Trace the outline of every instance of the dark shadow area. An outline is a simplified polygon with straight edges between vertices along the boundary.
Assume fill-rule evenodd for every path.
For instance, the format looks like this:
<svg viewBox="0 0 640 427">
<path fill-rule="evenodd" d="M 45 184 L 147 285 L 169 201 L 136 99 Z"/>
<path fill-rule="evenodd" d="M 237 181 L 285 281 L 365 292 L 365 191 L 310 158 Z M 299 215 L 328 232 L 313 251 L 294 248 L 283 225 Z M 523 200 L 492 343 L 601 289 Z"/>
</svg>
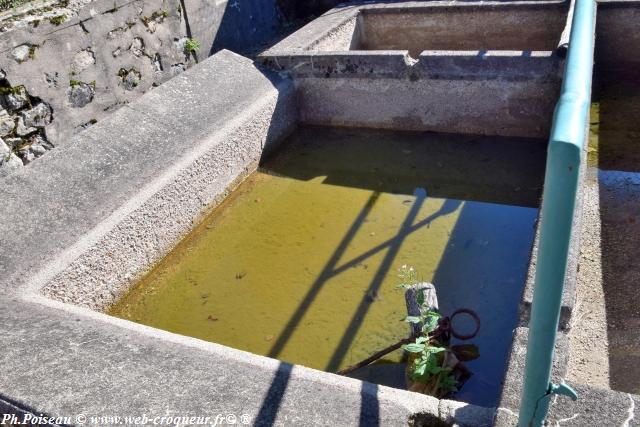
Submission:
<svg viewBox="0 0 640 427">
<path fill-rule="evenodd" d="M 436 415 L 428 413 L 417 413 L 410 416 L 408 421 L 408 425 L 414 427 L 450 427 L 453 425 L 444 421 Z"/>
<path fill-rule="evenodd" d="M 429 197 L 480 201 L 537 207 L 540 200 L 546 156 L 546 140 L 532 138 L 447 134 L 431 132 L 406 132 L 344 128 L 329 128 L 313 126 L 302 126 L 286 141 L 278 152 L 260 162 L 269 161 L 268 168 L 262 168 L 266 172 L 307 181 L 323 175 L 325 184 L 367 189 L 380 192 L 412 195 L 418 187 L 426 189 Z M 320 140 L 317 135 L 324 135 Z"/>
<path fill-rule="evenodd" d="M 273 426 L 275 421 L 290 378 L 293 365 L 281 361 L 267 393 L 255 421 L 254 426 L 259 427 L 269 427 Z"/>
<path fill-rule="evenodd" d="M 598 178 L 601 230 L 601 251 L 602 277 L 606 312 L 610 387 L 615 390 L 636 394 L 640 393 L 640 322 L 638 285 L 640 281 L 640 247 L 638 238 L 640 231 L 640 111 L 640 62 L 613 63 L 602 61 L 597 63 L 592 107 L 591 136 L 592 165 L 599 167 Z M 595 58 L 602 57 L 601 50 L 615 47 L 598 45 Z M 640 35 L 640 25 L 635 25 L 636 31 Z M 626 32 L 625 38 L 634 36 Z"/>
<path fill-rule="evenodd" d="M 361 402 L 359 422 L 359 427 L 378 427 L 380 424 L 380 414 L 379 401 L 377 396 L 378 390 L 378 385 L 367 382 L 362 382 L 361 387 Z"/>
<path fill-rule="evenodd" d="M 519 302 L 523 293 L 529 261 L 529 255 L 533 245 L 538 209 L 482 203 L 467 201 L 463 205 L 445 251 L 435 273 L 433 280 L 436 289 L 441 312 L 446 315 L 463 308 L 474 310 L 482 321 L 478 335 L 470 341 L 451 340 L 454 344 L 473 343 L 479 347 L 480 358 L 466 363 L 473 375 L 456 395 L 456 399 L 487 407 L 494 407 L 498 402 L 511 345 L 513 329 L 517 326 Z M 455 328 L 466 333 L 474 330 L 469 318 L 456 320 Z"/>
<path fill-rule="evenodd" d="M 597 151 L 598 168 L 606 170 L 616 170 L 632 172 L 640 172 L 640 81 L 640 63 L 634 65 L 629 63 L 619 65 L 606 63 L 596 65 L 593 92 L 593 99 L 591 123 L 592 127 L 591 142 L 591 152 Z"/>
<path fill-rule="evenodd" d="M 227 49 L 240 54 L 249 55 L 262 50 L 273 44 L 296 28 L 283 22 L 275 0 L 230 0 L 222 2 L 218 0 L 180 0 L 187 36 L 196 39 L 201 45 L 198 55 L 203 59 L 223 49 Z"/>
<path fill-rule="evenodd" d="M 220 18 L 219 25 L 212 43 L 208 50 L 209 56 L 222 49 L 228 49 L 240 53 L 252 51 L 257 47 L 263 45 L 278 35 L 280 28 L 280 17 L 274 0 L 269 1 L 261 0 L 229 0 Z"/>
<path fill-rule="evenodd" d="M 309 19 L 321 15 L 344 1 L 336 0 L 307 0 L 303 1 L 295 0 L 277 0 L 278 7 L 282 14 L 287 20 L 291 21 Z"/>
</svg>

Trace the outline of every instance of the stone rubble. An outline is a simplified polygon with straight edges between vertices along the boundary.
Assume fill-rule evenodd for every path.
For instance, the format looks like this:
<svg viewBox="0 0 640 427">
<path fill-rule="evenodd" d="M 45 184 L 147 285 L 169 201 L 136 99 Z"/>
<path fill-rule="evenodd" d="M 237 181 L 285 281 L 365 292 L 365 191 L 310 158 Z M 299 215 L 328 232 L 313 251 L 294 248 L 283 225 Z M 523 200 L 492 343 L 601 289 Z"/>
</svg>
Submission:
<svg viewBox="0 0 640 427">
<path fill-rule="evenodd" d="M 53 147 L 46 137 L 45 127 L 53 121 L 53 112 L 51 106 L 37 98 L 29 95 L 24 86 L 11 86 L 4 76 L 0 81 L 0 178 L 10 174 L 44 154 Z"/>
</svg>

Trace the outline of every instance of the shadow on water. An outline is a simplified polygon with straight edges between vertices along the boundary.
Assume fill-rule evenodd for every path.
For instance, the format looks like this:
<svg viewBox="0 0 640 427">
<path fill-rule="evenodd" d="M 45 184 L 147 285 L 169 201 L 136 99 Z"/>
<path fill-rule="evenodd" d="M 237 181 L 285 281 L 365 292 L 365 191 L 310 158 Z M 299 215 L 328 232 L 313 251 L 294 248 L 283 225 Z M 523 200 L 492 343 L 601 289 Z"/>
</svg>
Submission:
<svg viewBox="0 0 640 427">
<path fill-rule="evenodd" d="M 376 295 L 384 279 L 388 274 L 392 264 L 399 251 L 407 229 L 413 224 L 423 204 L 426 197 L 424 190 L 420 189 L 416 191 L 416 198 L 400 228 L 397 239 L 389 246 L 384 257 L 372 279 L 367 291 L 368 295 Z M 327 365 L 326 370 L 330 372 L 336 371 L 341 364 L 360 326 L 364 320 L 366 314 L 372 302 L 365 298 L 363 298 L 354 313 L 333 355 Z"/>
<path fill-rule="evenodd" d="M 598 180 L 600 208 L 602 284 L 605 297 L 609 367 L 609 382 L 612 389 L 636 394 L 640 392 L 640 346 L 637 341 L 640 321 L 637 286 L 640 276 L 640 268 L 637 261 L 640 255 L 637 237 L 640 233 L 640 85 L 637 77 L 640 72 L 640 64 L 634 66 L 627 64 L 623 69 L 602 65 L 596 68 L 596 75 L 592 110 L 591 163 L 599 168 Z"/>
<path fill-rule="evenodd" d="M 360 263 L 383 250 L 387 251 L 367 290 L 367 294 L 374 295 L 378 291 L 383 280 L 388 275 L 392 264 L 404 240 L 410 234 L 426 226 L 441 215 L 446 215 L 456 210 L 461 202 L 448 199 L 439 211 L 418 223 L 414 224 L 417 215 L 426 197 L 424 189 L 416 189 L 416 199 L 402 225 L 399 233 L 393 238 L 340 265 L 338 265 L 346 249 L 367 217 L 380 194 L 374 191 L 366 204 L 355 220 L 317 279 L 313 284 L 269 352 L 269 356 L 277 358 L 325 283 L 334 277 Z M 325 369 L 331 373 L 337 370 L 353 341 L 371 303 L 369 299 L 363 298 L 350 321 L 336 350 Z"/>
<path fill-rule="evenodd" d="M 472 369 L 481 372 L 469 381 L 460 395 L 460 399 L 491 407 L 497 403 L 511 341 L 512 331 L 517 322 L 517 302 L 522 294 L 534 232 L 544 160 L 544 150 L 531 141 L 517 141 L 521 145 L 516 147 L 503 140 L 499 150 L 489 146 L 497 138 L 446 136 L 447 144 L 429 146 L 431 138 L 444 138 L 440 135 L 424 133 L 417 135 L 429 149 L 424 157 L 414 148 L 393 147 L 393 151 L 367 156 L 366 150 L 375 149 L 369 145 L 360 152 L 353 146 L 355 138 L 350 138 L 351 147 L 340 154 L 325 146 L 320 154 L 311 147 L 294 161 L 287 161 L 285 168 L 277 159 L 269 164 L 269 171 L 306 180 L 326 173 L 325 184 L 361 187 L 375 190 L 289 322 L 270 351 L 270 357 L 277 357 L 290 338 L 321 288 L 328 280 L 382 251 L 386 252 L 368 287 L 368 294 L 377 292 L 384 278 L 390 275 L 393 262 L 407 236 L 442 216 L 460 210 L 458 218 L 433 280 L 437 287 L 442 311 L 445 315 L 459 308 L 472 308 L 482 318 L 482 331 L 474 341 L 481 349 L 482 358 L 470 364 Z M 394 237 L 339 265 L 345 250 L 370 212 L 380 192 L 403 193 L 414 192 L 415 200 Z M 332 356 L 325 369 L 334 372 L 340 367 L 372 303 L 369 299 L 362 299 L 352 315 Z M 440 210 L 416 223 L 417 216 L 431 188 L 437 197 L 446 197 Z M 331 162 L 333 169 L 314 170 L 314 165 L 325 166 L 329 163 L 318 160 L 318 156 L 339 156 Z M 351 134 L 367 140 L 386 138 L 383 131 L 370 136 L 363 130 Z M 299 148 L 307 143 L 302 136 L 294 144 Z M 380 171 L 380 158 L 385 159 L 386 170 Z M 413 156 L 413 164 L 407 165 L 406 154 Z M 313 164 L 305 160 L 306 156 L 313 158 Z M 389 146 L 381 145 L 378 149 L 383 150 Z"/>
<path fill-rule="evenodd" d="M 463 204 L 445 251 L 433 277 L 437 292 L 441 312 L 445 315 L 462 308 L 473 309 L 482 320 L 479 334 L 470 341 L 479 347 L 481 358 L 466 363 L 473 375 L 455 397 L 481 406 L 492 407 L 497 404 L 511 344 L 513 329 L 517 326 L 518 314 L 518 304 L 524 288 L 529 258 L 535 233 L 534 227 L 538 209 L 527 209 L 468 201 Z M 474 329 L 467 319 L 456 320 L 455 328 L 467 333 Z M 452 343 L 463 343 L 453 338 Z"/>
<path fill-rule="evenodd" d="M 370 197 L 358 216 L 356 217 L 348 231 L 324 268 L 318 278 L 312 285 L 278 338 L 269 352 L 268 356 L 277 358 L 278 356 L 318 294 L 325 282 L 335 275 L 334 270 L 338 263 L 344 252 L 371 210 L 379 196 L 379 192 L 374 192 Z"/>
<path fill-rule="evenodd" d="M 405 132 L 305 126 L 300 128 L 275 155 L 264 158 L 261 163 L 269 162 L 264 171 L 291 178 L 306 181 L 322 176 L 324 184 L 363 189 L 387 193 L 412 195 L 417 188 L 425 188 L 430 198 L 469 200 L 529 207 L 537 207 L 541 193 L 547 142 L 539 139 L 474 135 L 446 134 L 431 132 Z M 317 134 L 333 142 L 323 145 L 319 143 Z"/>
</svg>

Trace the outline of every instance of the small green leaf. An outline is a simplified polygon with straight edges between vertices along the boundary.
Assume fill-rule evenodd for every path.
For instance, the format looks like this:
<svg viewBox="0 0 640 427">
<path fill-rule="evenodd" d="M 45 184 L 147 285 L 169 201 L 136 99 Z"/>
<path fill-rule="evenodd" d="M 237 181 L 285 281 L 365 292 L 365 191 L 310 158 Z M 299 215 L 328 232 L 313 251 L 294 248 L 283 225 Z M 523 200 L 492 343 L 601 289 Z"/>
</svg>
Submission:
<svg viewBox="0 0 640 427">
<path fill-rule="evenodd" d="M 430 346 L 426 348 L 426 352 L 427 352 L 431 354 L 435 354 L 443 352 L 447 350 L 445 347 L 440 347 Z"/>
<path fill-rule="evenodd" d="M 417 302 L 419 305 L 423 305 L 425 301 L 424 290 L 422 289 L 418 289 L 416 298 Z"/>
<path fill-rule="evenodd" d="M 458 390 L 457 387 L 457 382 L 454 376 L 452 375 L 443 375 L 440 382 L 440 387 L 442 391 L 447 392 L 454 392 Z"/>
<path fill-rule="evenodd" d="M 406 351 L 413 353 L 420 353 L 424 350 L 425 346 L 421 344 L 411 343 L 412 344 L 407 344 L 402 346 L 402 348 Z"/>
<path fill-rule="evenodd" d="M 422 337 L 418 337 L 415 341 L 415 343 L 420 344 L 421 344 L 425 343 L 429 341 L 429 338 L 424 336 L 420 336 Z"/>
<path fill-rule="evenodd" d="M 418 316 L 408 316 L 404 318 L 405 323 L 406 322 L 413 323 L 418 323 L 422 322 L 422 319 Z"/>
<path fill-rule="evenodd" d="M 417 376 L 424 376 L 426 372 L 427 365 L 425 364 L 419 364 L 421 365 L 417 365 L 415 369 L 413 370 L 413 374 Z"/>
<path fill-rule="evenodd" d="M 430 316 L 432 317 L 427 317 L 424 323 L 422 330 L 425 333 L 429 333 L 436 329 L 438 323 L 438 319 L 434 317 Z"/>
<path fill-rule="evenodd" d="M 439 366 L 435 365 L 437 366 L 433 366 L 429 367 L 429 373 L 434 374 L 438 374 L 442 372 L 443 370 L 443 368 Z"/>
</svg>

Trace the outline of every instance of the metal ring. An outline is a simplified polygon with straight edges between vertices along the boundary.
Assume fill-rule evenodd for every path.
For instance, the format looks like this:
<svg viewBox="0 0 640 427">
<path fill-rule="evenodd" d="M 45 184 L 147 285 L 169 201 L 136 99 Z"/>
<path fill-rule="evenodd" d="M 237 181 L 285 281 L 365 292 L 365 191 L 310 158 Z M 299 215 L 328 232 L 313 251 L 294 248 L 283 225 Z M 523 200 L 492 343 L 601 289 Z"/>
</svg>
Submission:
<svg viewBox="0 0 640 427">
<path fill-rule="evenodd" d="M 481 322 L 479 317 L 473 310 L 469 309 L 459 309 L 455 311 L 450 315 L 450 323 L 449 328 L 451 335 L 461 340 L 468 340 L 475 337 L 479 331 Z M 456 333 L 453 327 L 453 319 L 460 314 L 466 314 L 472 317 L 476 325 L 475 330 L 471 334 L 463 335 Z"/>
</svg>

